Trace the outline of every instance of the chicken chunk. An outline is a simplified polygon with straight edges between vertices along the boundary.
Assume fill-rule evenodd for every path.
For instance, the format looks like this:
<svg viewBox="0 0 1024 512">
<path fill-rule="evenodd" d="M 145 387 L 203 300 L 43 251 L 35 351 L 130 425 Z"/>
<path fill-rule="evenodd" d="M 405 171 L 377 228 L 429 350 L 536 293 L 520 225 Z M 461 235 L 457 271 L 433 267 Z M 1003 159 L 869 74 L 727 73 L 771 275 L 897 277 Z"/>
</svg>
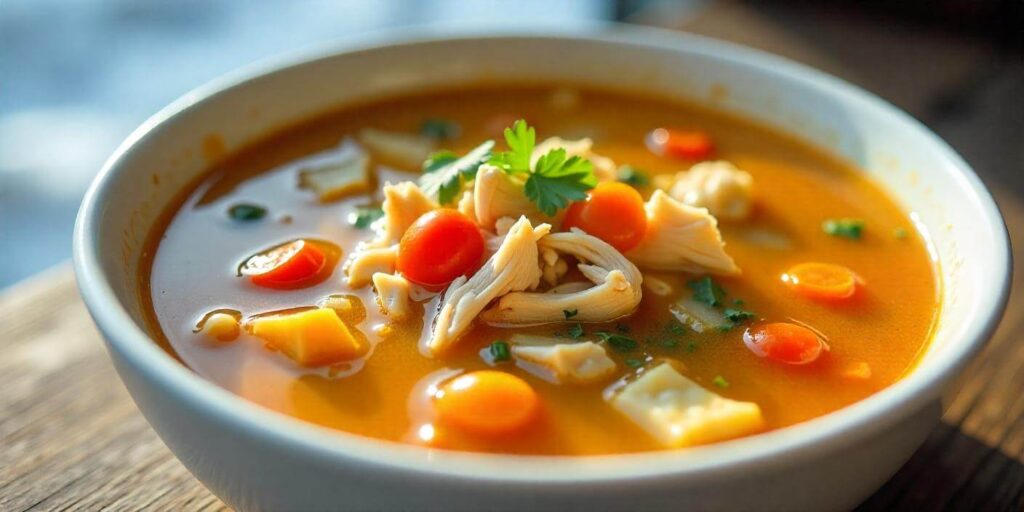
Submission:
<svg viewBox="0 0 1024 512">
<path fill-rule="evenodd" d="M 524 183 L 520 178 L 512 176 L 493 165 L 485 164 L 478 169 L 473 188 L 473 210 L 478 225 L 483 229 L 494 230 L 496 221 L 503 217 L 517 218 L 523 215 L 535 222 L 544 221 L 544 216 L 532 201 L 527 198 L 524 192 Z"/>
<path fill-rule="evenodd" d="M 641 299 L 642 276 L 638 269 L 609 244 L 578 229 L 568 232 L 551 234 L 540 240 L 541 250 L 551 249 L 557 252 L 571 255 L 585 262 L 578 265 L 579 270 L 594 286 L 572 293 L 515 292 L 502 296 L 496 304 L 481 315 L 481 319 L 489 324 L 502 326 L 529 325 L 565 321 L 565 310 L 579 310 L 574 320 L 582 322 L 600 322 L 609 321 L 631 313 L 638 305 Z"/>
<path fill-rule="evenodd" d="M 752 208 L 752 190 L 753 180 L 750 174 L 725 161 L 713 161 L 696 164 L 689 171 L 677 173 L 668 191 L 672 197 L 690 206 L 707 208 L 712 215 L 721 220 L 742 220 L 748 216 Z"/>
<path fill-rule="evenodd" d="M 403 276 L 379 272 L 372 275 L 372 282 L 377 294 L 377 300 L 382 312 L 392 320 L 398 322 L 409 316 L 410 310 L 410 283 Z"/>
<path fill-rule="evenodd" d="M 399 242 L 406 230 L 422 215 L 438 208 L 438 204 L 431 199 L 414 182 L 403 182 L 396 184 L 385 184 L 382 189 L 384 197 L 382 208 L 384 215 L 383 230 L 379 232 L 372 243 L 377 246 L 389 245 Z"/>
<path fill-rule="evenodd" d="M 662 191 L 657 189 L 645 205 L 648 221 L 647 230 L 640 244 L 626 253 L 626 257 L 641 267 L 658 270 L 729 275 L 739 274 L 740 270 L 724 249 L 724 244 L 715 219 L 706 209 L 689 206 L 672 198 Z"/>
<path fill-rule="evenodd" d="M 683 447 L 715 442 L 754 433 L 762 429 L 764 424 L 760 408 L 757 404 L 727 399 L 705 389 L 679 373 L 671 364 L 663 363 L 644 372 L 640 377 L 624 386 L 610 397 L 611 405 L 667 447 Z"/>
<path fill-rule="evenodd" d="M 525 216 L 519 219 L 504 238 L 500 247 L 471 278 L 460 277 L 450 284 L 445 294 L 425 348 L 434 354 L 440 353 L 455 343 L 481 311 L 494 299 L 510 292 L 536 288 L 541 278 L 541 271 L 538 262 L 539 254 L 538 241 L 550 232 L 550 224 L 541 224 L 534 227 Z"/>
<path fill-rule="evenodd" d="M 430 138 L 414 134 L 386 131 L 367 127 L 359 132 L 358 139 L 376 158 L 387 164 L 394 165 L 402 168 L 419 170 L 423 163 L 435 149 L 435 141 Z"/>
<path fill-rule="evenodd" d="M 615 372 L 617 365 L 607 354 L 604 347 L 591 341 L 576 343 L 565 343 L 558 339 L 538 336 L 513 335 L 510 340 L 512 344 L 511 352 L 519 366 L 543 379 L 556 384 L 569 383 L 592 383 L 608 378 Z"/>
<path fill-rule="evenodd" d="M 346 263 L 344 268 L 348 285 L 352 288 L 360 288 L 370 283 L 373 275 L 377 273 L 393 274 L 395 270 L 398 254 L 398 243 L 384 247 L 363 247 L 356 251 Z"/>
<path fill-rule="evenodd" d="M 592 152 L 593 141 L 589 138 L 584 138 L 577 140 L 568 140 L 557 137 L 549 137 L 536 146 L 531 156 L 531 167 L 535 166 L 539 158 L 553 149 L 564 148 L 568 157 L 579 156 L 590 161 L 593 166 L 593 172 L 599 181 L 615 181 L 617 177 L 617 167 L 613 160 L 604 156 Z"/>
</svg>

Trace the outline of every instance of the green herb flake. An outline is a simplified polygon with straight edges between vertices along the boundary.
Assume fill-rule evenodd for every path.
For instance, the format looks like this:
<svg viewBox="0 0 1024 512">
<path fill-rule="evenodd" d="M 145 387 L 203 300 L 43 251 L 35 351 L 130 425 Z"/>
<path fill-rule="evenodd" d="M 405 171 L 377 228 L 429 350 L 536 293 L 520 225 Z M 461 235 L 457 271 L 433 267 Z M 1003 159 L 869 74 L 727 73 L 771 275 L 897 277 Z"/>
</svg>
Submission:
<svg viewBox="0 0 1024 512">
<path fill-rule="evenodd" d="M 692 341 L 686 345 L 686 350 L 688 353 L 692 353 L 696 351 L 698 347 L 697 343 Z"/>
<path fill-rule="evenodd" d="M 420 127 L 420 133 L 429 138 L 440 140 L 450 140 L 458 137 L 461 132 L 461 128 L 458 123 L 450 120 L 438 118 L 431 118 L 423 121 Z"/>
<path fill-rule="evenodd" d="M 865 222 L 859 219 L 844 218 L 838 219 L 826 219 L 822 224 L 823 231 L 830 236 L 839 237 L 856 240 L 861 238 L 864 230 Z"/>
<path fill-rule="evenodd" d="M 511 360 L 510 348 L 507 342 L 500 340 L 490 343 L 489 352 L 493 362 L 502 362 Z"/>
<path fill-rule="evenodd" d="M 630 358 L 623 361 L 626 365 L 634 369 L 640 368 L 644 366 L 645 362 L 640 359 Z"/>
<path fill-rule="evenodd" d="M 423 173 L 419 180 L 419 184 L 425 194 L 438 200 L 441 205 L 452 203 L 462 188 L 463 179 L 472 179 L 481 165 L 489 158 L 494 145 L 493 141 L 488 140 L 461 157 L 450 151 L 445 150 L 434 153 L 423 163 Z"/>
<path fill-rule="evenodd" d="M 568 331 L 568 336 L 573 339 L 578 339 L 582 337 L 584 333 L 584 330 L 582 325 L 578 323 L 569 326 Z"/>
<path fill-rule="evenodd" d="M 552 216 L 571 202 L 585 199 L 588 191 L 596 186 L 597 182 L 591 162 L 578 156 L 568 158 L 564 148 L 556 148 L 541 156 L 525 184 L 524 190 L 527 198 L 534 202 L 545 215 Z"/>
<path fill-rule="evenodd" d="M 245 203 L 240 203 L 230 207 L 228 211 L 229 216 L 235 221 L 246 222 L 256 221 L 262 219 L 267 213 L 267 209 L 257 205 Z"/>
<path fill-rule="evenodd" d="M 893 235 L 897 240 L 901 240 L 905 239 L 910 235 L 907 229 L 902 227 L 898 227 L 893 230 Z"/>
<path fill-rule="evenodd" d="M 571 309 L 573 310 L 563 310 L 563 312 L 565 319 L 569 319 L 577 315 L 579 310 L 575 309 Z"/>
<path fill-rule="evenodd" d="M 693 292 L 693 299 L 713 307 L 718 307 L 722 305 L 726 292 L 708 276 L 705 277 L 689 281 L 687 285 Z"/>
<path fill-rule="evenodd" d="M 667 339 L 662 340 L 661 345 L 662 347 L 669 348 L 675 348 L 679 346 L 679 340 L 669 338 Z"/>
<path fill-rule="evenodd" d="M 737 323 L 742 323 L 755 317 L 756 315 L 752 312 L 745 310 L 734 308 L 726 308 L 724 311 L 724 315 L 730 322 Z"/>
<path fill-rule="evenodd" d="M 742 306 L 746 303 L 743 300 L 739 299 L 734 299 L 733 301 L 733 305 L 738 306 Z"/>
<path fill-rule="evenodd" d="M 622 333 L 628 333 L 631 331 L 631 327 L 627 324 L 619 323 L 616 327 L 617 330 Z"/>
<path fill-rule="evenodd" d="M 595 334 L 610 345 L 614 350 L 621 352 L 629 352 L 637 348 L 638 344 L 635 340 L 627 336 L 619 334 L 607 332 L 598 332 Z"/>
<path fill-rule="evenodd" d="M 686 333 L 686 329 L 683 325 L 673 319 L 672 321 L 666 325 L 666 331 L 672 334 L 677 335 L 682 335 Z"/>
<path fill-rule="evenodd" d="M 532 154 L 536 144 L 536 130 L 527 124 L 525 120 L 521 119 L 514 122 L 512 127 L 504 129 L 504 137 L 509 151 L 495 154 L 491 157 L 489 163 L 501 168 L 511 174 L 529 173 Z"/>
<path fill-rule="evenodd" d="M 617 178 L 619 182 L 638 188 L 646 187 L 649 183 L 649 179 L 646 172 L 629 165 L 622 165 L 617 172 Z"/>
<path fill-rule="evenodd" d="M 729 388 L 729 382 L 725 378 L 718 374 L 712 381 L 714 385 L 720 388 Z"/>
<path fill-rule="evenodd" d="M 371 207 L 361 206 L 356 208 L 355 212 L 349 216 L 349 220 L 352 225 L 359 229 L 365 229 L 370 227 L 374 221 L 383 217 L 384 213 L 380 207 Z"/>
</svg>

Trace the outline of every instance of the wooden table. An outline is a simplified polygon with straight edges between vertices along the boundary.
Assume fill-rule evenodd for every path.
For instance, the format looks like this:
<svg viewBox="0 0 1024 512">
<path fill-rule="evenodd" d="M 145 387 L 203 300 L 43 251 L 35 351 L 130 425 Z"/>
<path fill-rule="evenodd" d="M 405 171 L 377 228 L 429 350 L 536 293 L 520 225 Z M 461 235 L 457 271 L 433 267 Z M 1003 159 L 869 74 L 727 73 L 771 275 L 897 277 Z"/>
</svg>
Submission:
<svg viewBox="0 0 1024 512">
<path fill-rule="evenodd" d="M 183 510 L 225 509 L 224 505 L 189 474 L 160 441 L 137 410 L 117 378 L 96 331 L 76 291 L 70 267 L 65 264 L 0 294 L 0 510 L 164 509 Z M 1024 323 L 1024 277 L 1016 278 L 1009 311 L 991 344 L 964 376 L 958 392 L 951 397 L 945 418 L 905 467 L 861 507 L 865 510 L 1021 510 L 1024 506 L 1024 356 L 1024 346 L 1017 342 Z M 1016 254 L 1024 254 L 1018 244 L 1024 243 L 1024 206 L 1012 199 L 1000 200 L 1009 223 Z"/>
</svg>

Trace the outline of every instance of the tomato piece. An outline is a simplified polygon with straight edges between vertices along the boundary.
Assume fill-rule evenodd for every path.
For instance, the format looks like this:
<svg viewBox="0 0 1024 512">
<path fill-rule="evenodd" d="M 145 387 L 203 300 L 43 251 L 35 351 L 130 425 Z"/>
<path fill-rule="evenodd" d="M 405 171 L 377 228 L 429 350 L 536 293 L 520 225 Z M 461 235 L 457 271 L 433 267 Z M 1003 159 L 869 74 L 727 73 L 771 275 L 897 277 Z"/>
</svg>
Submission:
<svg viewBox="0 0 1024 512">
<path fill-rule="evenodd" d="M 447 424 L 473 434 L 486 435 L 506 434 L 520 429 L 528 424 L 537 416 L 539 409 L 539 398 L 530 385 L 520 378 L 504 372 L 489 370 L 484 370 L 464 374 L 444 384 L 434 396 L 434 405 L 440 419 Z"/>
<path fill-rule="evenodd" d="M 397 269 L 410 281 L 431 289 L 438 289 L 446 286 L 459 276 L 472 274 L 479 268 L 484 251 L 484 240 L 475 222 L 455 210 L 449 209 L 431 211 L 417 219 L 404 234 L 400 242 L 397 264 Z"/>
<path fill-rule="evenodd" d="M 823 349 L 828 349 L 818 335 L 810 329 L 793 323 L 778 322 L 780 323 L 770 323 L 747 329 L 743 336 L 744 342 L 751 351 L 758 356 L 782 363 L 793 365 L 803 365 L 811 363 L 819 358 Z"/>
<path fill-rule="evenodd" d="M 794 266 L 781 276 L 782 281 L 797 293 L 811 299 L 827 301 L 832 301 L 848 299 L 854 295 L 861 280 L 857 274 L 845 266 L 818 262 L 806 262 Z"/>
<path fill-rule="evenodd" d="M 639 244 L 643 238 L 647 228 L 647 218 L 643 199 L 634 188 L 622 183 L 614 182 L 602 182 L 589 192 L 587 200 L 571 204 L 563 221 L 563 229 L 568 230 L 575 227 L 610 244 L 621 252 L 626 252 Z"/>
<path fill-rule="evenodd" d="M 670 130 L 663 128 L 659 128 L 652 131 L 647 138 L 647 145 L 655 154 L 683 159 L 696 160 L 703 160 L 711 156 L 714 151 L 714 145 L 710 136 L 706 132 L 696 131 Z"/>
<path fill-rule="evenodd" d="M 328 262 L 329 258 L 324 246 L 308 240 L 300 239 L 280 245 L 252 256 L 241 265 L 239 274 L 249 276 L 252 283 L 258 286 L 277 289 L 294 289 L 313 285 L 323 281 L 329 276 L 332 270 Z"/>
</svg>

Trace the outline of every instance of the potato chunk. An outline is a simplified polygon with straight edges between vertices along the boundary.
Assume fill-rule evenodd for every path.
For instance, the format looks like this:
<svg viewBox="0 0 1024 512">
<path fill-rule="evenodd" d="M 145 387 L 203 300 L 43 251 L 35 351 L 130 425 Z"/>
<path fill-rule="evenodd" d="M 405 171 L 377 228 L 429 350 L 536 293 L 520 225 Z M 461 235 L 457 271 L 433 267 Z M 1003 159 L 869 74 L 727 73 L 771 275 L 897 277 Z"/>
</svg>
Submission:
<svg viewBox="0 0 1024 512">
<path fill-rule="evenodd" d="M 636 380 L 629 383 L 610 399 L 612 406 L 625 415 L 664 445 L 670 447 L 682 447 L 710 443 L 754 433 L 763 428 L 763 420 L 759 406 L 750 402 L 740 402 L 724 398 L 701 387 L 675 370 L 669 363 L 662 364 L 646 371 Z"/>
<path fill-rule="evenodd" d="M 517 334 L 510 337 L 513 344 L 511 351 L 519 366 L 543 379 L 556 384 L 569 383 L 588 383 L 607 379 L 616 369 L 616 364 L 607 354 L 603 346 L 590 341 L 575 343 L 559 343 L 559 339 L 537 336 L 521 335 Z"/>
<path fill-rule="evenodd" d="M 319 308 L 295 313 L 258 317 L 249 322 L 248 328 L 253 335 L 265 341 L 270 347 L 283 353 L 300 365 L 310 367 L 326 366 L 357 358 L 365 353 L 368 347 L 366 343 L 355 336 L 332 309 Z"/>
<path fill-rule="evenodd" d="M 312 190 L 317 195 L 319 202 L 329 202 L 353 194 L 365 192 L 370 189 L 369 160 L 365 155 L 358 155 L 351 158 L 302 171 L 299 175 L 299 181 L 300 187 Z"/>
</svg>

